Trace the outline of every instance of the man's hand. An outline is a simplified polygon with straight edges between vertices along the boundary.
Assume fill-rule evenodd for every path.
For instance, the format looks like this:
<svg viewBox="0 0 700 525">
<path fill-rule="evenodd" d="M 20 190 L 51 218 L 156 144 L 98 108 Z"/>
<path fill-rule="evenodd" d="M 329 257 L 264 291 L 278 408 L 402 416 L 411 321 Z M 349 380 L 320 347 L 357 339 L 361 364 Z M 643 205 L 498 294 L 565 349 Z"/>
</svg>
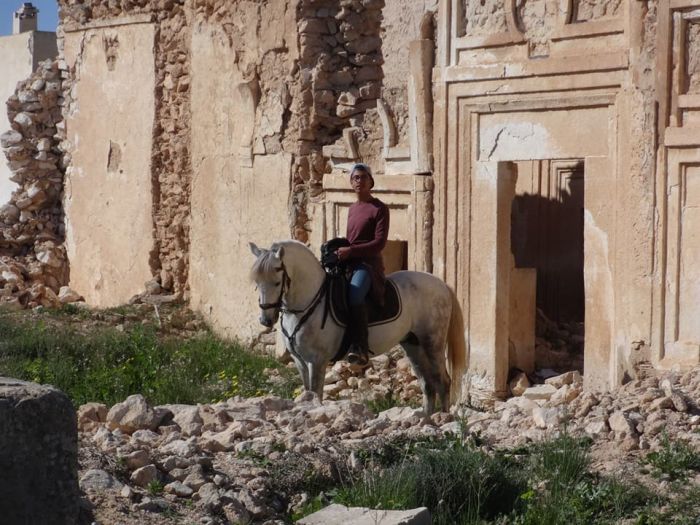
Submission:
<svg viewBox="0 0 700 525">
<path fill-rule="evenodd" d="M 350 247 L 340 247 L 336 252 L 336 253 L 340 262 L 347 260 L 350 256 Z"/>
</svg>

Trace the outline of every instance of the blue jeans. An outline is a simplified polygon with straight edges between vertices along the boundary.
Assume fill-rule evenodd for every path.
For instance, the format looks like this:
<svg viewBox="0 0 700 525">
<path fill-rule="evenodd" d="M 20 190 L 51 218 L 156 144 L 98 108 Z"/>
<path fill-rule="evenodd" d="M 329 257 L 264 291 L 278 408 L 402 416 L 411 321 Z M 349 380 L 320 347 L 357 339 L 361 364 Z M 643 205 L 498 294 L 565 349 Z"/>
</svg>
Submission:
<svg viewBox="0 0 700 525">
<path fill-rule="evenodd" d="M 361 266 L 354 270 L 350 281 L 349 292 L 349 302 L 350 306 L 357 306 L 363 304 L 371 287 L 372 281 L 370 272 L 366 267 Z"/>
</svg>

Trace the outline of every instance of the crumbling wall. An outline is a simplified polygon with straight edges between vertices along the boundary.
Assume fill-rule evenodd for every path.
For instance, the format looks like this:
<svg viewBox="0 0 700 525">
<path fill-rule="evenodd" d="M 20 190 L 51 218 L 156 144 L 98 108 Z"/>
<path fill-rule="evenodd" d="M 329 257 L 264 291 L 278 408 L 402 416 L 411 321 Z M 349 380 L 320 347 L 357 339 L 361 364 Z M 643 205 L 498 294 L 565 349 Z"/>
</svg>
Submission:
<svg viewBox="0 0 700 525">
<path fill-rule="evenodd" d="M 290 127 L 290 109 L 292 98 L 298 91 L 298 81 L 294 74 L 296 63 L 296 7 L 294 2 L 276 2 L 242 1 L 234 4 L 199 1 L 195 3 L 192 22 L 190 50 L 191 74 L 191 149 L 193 172 L 191 195 L 190 291 L 192 307 L 204 313 L 220 333 L 250 339 L 259 333 L 257 298 L 248 276 L 253 261 L 248 242 L 265 246 L 290 236 L 289 189 L 298 136 Z"/>
<path fill-rule="evenodd" d="M 295 162 L 293 185 L 294 237 L 306 242 L 311 228 L 306 211 L 307 198 L 315 199 L 321 195 L 323 174 L 329 171 L 322 147 L 339 142 L 340 159 L 351 159 L 355 155 L 347 150 L 349 141 L 356 146 L 356 141 L 364 138 L 362 124 L 367 110 L 374 108 L 380 95 L 383 76 L 380 30 L 384 0 L 368 0 L 360 1 L 300 0 L 298 10 L 300 94 L 292 108 L 292 117 L 299 131 L 299 154 Z M 343 130 L 352 128 L 343 136 Z"/>
<path fill-rule="evenodd" d="M 433 24 L 432 18 L 437 11 L 437 2 L 433 0 L 401 0 L 387 3 L 383 10 L 382 39 L 383 53 L 385 58 L 382 96 L 387 104 L 394 122 L 397 136 L 395 145 L 408 147 L 409 143 L 409 109 L 408 90 L 410 63 L 409 51 L 410 41 L 422 39 L 421 28 Z"/>
<path fill-rule="evenodd" d="M 64 247 L 63 211 L 61 205 L 64 171 L 58 143 L 65 137 L 61 114 L 62 96 L 62 75 L 56 61 L 48 60 L 41 63 L 35 72 L 26 80 L 19 83 L 16 91 L 7 102 L 7 113 L 13 129 L 0 136 L 0 142 L 12 173 L 11 180 L 19 185 L 9 202 L 0 208 L 0 304 L 17 307 L 52 306 L 59 304 L 57 295 L 68 278 L 68 267 Z"/>
<path fill-rule="evenodd" d="M 150 115 L 139 115 L 139 118 L 153 118 L 150 142 L 150 187 L 146 190 L 151 201 L 152 239 L 148 260 L 148 277 L 154 279 L 164 291 L 183 297 L 187 295 L 189 263 L 189 193 L 191 173 L 189 135 L 189 34 L 184 0 L 135 0 L 120 3 L 104 0 L 79 1 L 75 0 L 60 0 L 61 20 L 65 29 L 74 30 L 109 19 L 116 27 L 134 22 L 134 17 L 148 17 L 154 24 L 154 35 L 153 53 L 155 65 L 155 82 L 151 98 L 153 107 Z M 108 263 L 108 259 L 99 259 L 96 264 Z"/>
</svg>

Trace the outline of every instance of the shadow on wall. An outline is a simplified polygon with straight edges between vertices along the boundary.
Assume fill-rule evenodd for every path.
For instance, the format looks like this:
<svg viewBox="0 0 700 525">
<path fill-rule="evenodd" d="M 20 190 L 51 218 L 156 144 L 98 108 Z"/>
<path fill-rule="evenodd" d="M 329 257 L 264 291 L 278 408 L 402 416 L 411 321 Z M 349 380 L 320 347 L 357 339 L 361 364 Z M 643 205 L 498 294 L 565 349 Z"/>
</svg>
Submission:
<svg viewBox="0 0 700 525">
<path fill-rule="evenodd" d="M 526 194 L 516 195 L 511 207 L 511 247 L 516 268 L 536 268 L 536 331 L 538 338 L 537 366 L 550 364 L 543 361 L 543 346 L 553 350 L 564 349 L 572 355 L 571 364 L 578 368 L 582 366 L 583 344 L 585 312 L 584 265 L 584 166 L 582 161 L 558 181 L 558 187 L 554 199 L 541 195 Z"/>
<path fill-rule="evenodd" d="M 537 305 L 551 320 L 568 322 L 584 320 L 584 289 L 583 274 L 584 254 L 583 250 L 584 198 L 583 162 L 578 169 L 572 171 L 556 199 L 530 194 L 516 195 L 512 204 L 511 221 L 511 246 L 516 268 L 537 268 Z"/>
</svg>

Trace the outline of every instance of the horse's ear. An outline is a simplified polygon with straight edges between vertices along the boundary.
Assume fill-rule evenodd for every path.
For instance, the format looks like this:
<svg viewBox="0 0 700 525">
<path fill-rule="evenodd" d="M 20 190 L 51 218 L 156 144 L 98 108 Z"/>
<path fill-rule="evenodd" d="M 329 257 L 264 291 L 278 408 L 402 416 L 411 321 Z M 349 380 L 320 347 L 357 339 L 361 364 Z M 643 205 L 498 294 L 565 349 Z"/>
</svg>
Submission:
<svg viewBox="0 0 700 525">
<path fill-rule="evenodd" d="M 255 257 L 259 257 L 262 252 L 263 254 L 263 250 L 257 247 L 255 243 L 250 242 L 249 245 L 251 251 Z"/>
<path fill-rule="evenodd" d="M 284 247 L 282 246 L 280 246 L 275 253 L 275 257 L 280 260 L 281 260 L 284 254 Z"/>
</svg>

